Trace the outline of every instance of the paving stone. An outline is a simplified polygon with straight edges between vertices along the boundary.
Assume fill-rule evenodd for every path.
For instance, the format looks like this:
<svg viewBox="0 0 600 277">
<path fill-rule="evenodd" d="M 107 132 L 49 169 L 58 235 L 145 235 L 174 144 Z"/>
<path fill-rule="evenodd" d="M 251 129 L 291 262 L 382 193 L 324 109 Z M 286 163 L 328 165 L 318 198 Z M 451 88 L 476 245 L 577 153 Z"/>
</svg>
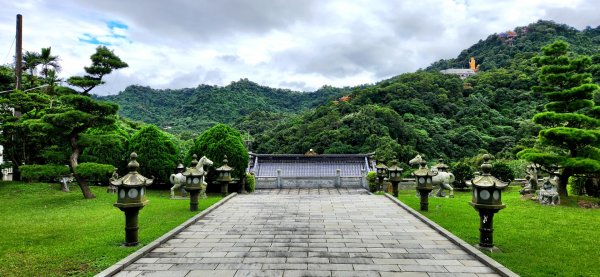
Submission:
<svg viewBox="0 0 600 277">
<path fill-rule="evenodd" d="M 364 190 L 322 188 L 318 189 L 300 189 L 262 190 L 252 194 L 236 196 L 126 268 L 117 276 L 175 276 L 179 275 L 200 276 L 386 276 L 495 276 L 494 272 L 456 245 L 392 202 L 379 196 L 370 195 Z"/>
<path fill-rule="evenodd" d="M 208 276 L 213 277 L 232 277 L 235 275 L 237 270 L 192 270 L 184 277 L 204 277 Z"/>
<path fill-rule="evenodd" d="M 279 277 L 283 276 L 283 270 L 238 270 L 234 276 L 235 277 Z"/>
<path fill-rule="evenodd" d="M 380 273 L 372 271 L 332 271 L 332 277 L 381 277 Z"/>
<path fill-rule="evenodd" d="M 285 270 L 283 276 L 286 277 L 330 277 L 332 272 L 328 271 L 323 271 L 303 270 Z"/>
</svg>

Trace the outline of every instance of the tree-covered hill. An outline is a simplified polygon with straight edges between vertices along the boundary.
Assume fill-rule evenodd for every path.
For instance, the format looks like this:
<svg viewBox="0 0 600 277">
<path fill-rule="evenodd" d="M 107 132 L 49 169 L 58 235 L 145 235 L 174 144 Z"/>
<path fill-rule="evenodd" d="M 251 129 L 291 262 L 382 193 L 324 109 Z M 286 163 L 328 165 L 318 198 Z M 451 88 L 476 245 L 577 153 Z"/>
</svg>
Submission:
<svg viewBox="0 0 600 277">
<path fill-rule="evenodd" d="M 517 62 L 527 61 L 540 51 L 541 47 L 552 42 L 557 39 L 564 40 L 570 44 L 572 51 L 580 54 L 591 55 L 598 53 L 600 49 L 600 26 L 593 28 L 589 27 L 581 31 L 564 24 L 560 24 L 550 21 L 539 20 L 540 21 L 502 33 L 491 34 L 485 39 L 464 50 L 454 59 L 442 59 L 434 63 L 426 69 L 437 71 L 449 68 L 468 68 L 468 64 L 470 57 L 474 57 L 481 70 L 489 70 L 497 68 L 505 68 L 510 66 Z"/>
<path fill-rule="evenodd" d="M 223 87 L 204 85 L 200 85 L 195 88 L 157 90 L 149 87 L 137 86 L 130 86 L 117 95 L 103 97 L 99 99 L 116 103 L 121 107 L 119 113 L 128 118 L 158 125 L 160 127 L 175 133 L 179 133 L 183 131 L 191 131 L 198 134 L 216 123 L 229 123 L 243 116 L 256 112 L 264 112 L 277 113 L 283 115 L 291 113 L 296 113 L 305 109 L 313 108 L 349 93 L 350 89 L 325 86 L 314 92 L 309 93 L 295 92 L 289 90 L 277 89 L 261 86 L 246 79 L 243 79 Z"/>
<path fill-rule="evenodd" d="M 379 157 L 386 159 L 393 157 L 406 161 L 418 152 L 423 153 L 431 159 L 440 157 L 455 160 L 475 156 L 482 149 L 500 157 L 515 158 L 515 152 L 534 145 L 540 127 L 532 122 L 533 115 L 543 110 L 547 101 L 541 93 L 532 92 L 531 87 L 539 84 L 536 65 L 529 59 L 539 53 L 542 46 L 556 39 L 565 39 L 572 42 L 572 52 L 595 56 L 594 62 L 599 65 L 600 28 L 581 31 L 566 26 L 545 21 L 516 29 L 522 36 L 518 36 L 511 42 L 501 41 L 496 34 L 462 52 L 457 59 L 438 62 L 431 66 L 429 70 L 403 74 L 367 87 L 355 88 L 351 94 L 350 101 L 346 103 L 331 103 L 281 122 L 256 128 L 252 116 L 236 121 L 237 127 L 256 131 L 255 151 L 262 153 L 302 153 L 311 147 L 320 153 L 354 153 L 375 151 Z M 463 67 L 460 63 L 474 54 L 482 63 L 478 74 L 462 81 L 458 76 L 440 74 L 437 69 L 449 67 Z"/>
</svg>

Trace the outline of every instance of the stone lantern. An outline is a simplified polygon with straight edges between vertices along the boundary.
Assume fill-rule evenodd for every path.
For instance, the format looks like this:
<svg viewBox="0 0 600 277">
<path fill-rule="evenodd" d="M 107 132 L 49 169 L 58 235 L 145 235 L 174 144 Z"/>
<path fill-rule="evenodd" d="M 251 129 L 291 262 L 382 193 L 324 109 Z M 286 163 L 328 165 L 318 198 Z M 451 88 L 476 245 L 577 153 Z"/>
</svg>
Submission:
<svg viewBox="0 0 600 277">
<path fill-rule="evenodd" d="M 403 168 L 398 167 L 398 161 L 394 160 L 391 165 L 388 169 L 389 175 L 389 179 L 392 184 L 393 190 L 393 195 L 398 198 L 398 193 L 399 189 L 398 186 L 402 179 L 401 175 L 403 171 Z"/>
<path fill-rule="evenodd" d="M 382 191 L 383 189 L 383 182 L 384 178 L 386 178 L 388 174 L 387 170 L 388 168 L 385 164 L 380 161 L 377 163 L 375 167 L 376 169 L 376 173 L 378 180 L 379 188 L 378 186 L 378 191 Z"/>
<path fill-rule="evenodd" d="M 449 166 L 442 161 L 444 160 L 440 158 L 439 160 L 438 158 L 438 164 L 434 165 L 438 170 L 438 171 L 443 172 L 447 172 Z"/>
<path fill-rule="evenodd" d="M 109 181 L 112 185 L 117 187 L 118 193 L 118 198 L 114 206 L 118 208 L 125 213 L 125 219 L 126 223 L 125 234 L 126 240 L 124 244 L 126 246 L 134 246 L 138 244 L 138 216 L 139 212 L 147 203 L 145 192 L 145 187 L 151 185 L 154 180 L 146 178 L 137 172 L 140 164 L 136 161 L 137 155 L 134 151 L 130 156 L 130 161 L 128 164 L 129 173 L 120 178 Z"/>
<path fill-rule="evenodd" d="M 493 215 L 507 206 L 501 202 L 501 192 L 508 184 L 494 177 L 490 174 L 492 166 L 488 161 L 492 158 L 488 153 L 483 156 L 484 162 L 481 166 L 482 174 L 474 178 L 471 183 L 473 189 L 472 200 L 469 204 L 475 208 L 479 212 L 480 218 L 480 243 L 475 247 L 492 251 L 497 251 L 498 249 L 493 246 Z"/>
<path fill-rule="evenodd" d="M 420 211 L 428 211 L 428 200 L 429 194 L 433 189 L 433 184 L 432 177 L 438 174 L 433 172 L 432 172 L 427 165 L 426 161 L 424 159 L 420 159 L 420 166 L 413 174 L 417 185 L 416 189 L 418 190 L 420 197 Z"/>
<path fill-rule="evenodd" d="M 193 154 L 192 158 L 191 167 L 188 167 L 182 174 L 185 178 L 185 190 L 190 193 L 190 211 L 198 211 L 198 196 L 202 187 L 201 187 L 203 182 L 204 174 L 203 170 L 198 169 L 197 165 L 198 165 L 197 155 Z"/>
<path fill-rule="evenodd" d="M 228 162 L 226 154 L 224 157 L 223 164 L 222 166 L 216 169 L 216 170 L 218 174 L 217 181 L 221 183 L 221 192 L 224 197 L 228 194 L 228 187 L 229 183 L 232 181 L 231 174 L 232 170 L 233 172 L 233 168 L 228 165 Z"/>
</svg>

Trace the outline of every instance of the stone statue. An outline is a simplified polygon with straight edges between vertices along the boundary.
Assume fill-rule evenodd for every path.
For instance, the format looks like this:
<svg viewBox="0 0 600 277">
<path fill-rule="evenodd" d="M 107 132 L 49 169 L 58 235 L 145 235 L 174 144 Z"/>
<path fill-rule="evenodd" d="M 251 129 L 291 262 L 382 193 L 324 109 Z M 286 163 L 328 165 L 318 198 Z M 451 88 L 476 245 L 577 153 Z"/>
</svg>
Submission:
<svg viewBox="0 0 600 277">
<path fill-rule="evenodd" d="M 529 194 L 534 193 L 538 190 L 538 176 L 537 167 L 533 164 L 532 164 L 527 167 L 527 174 L 526 178 L 525 176 L 526 182 L 523 186 L 523 188 L 519 191 L 521 195 Z"/>
<path fill-rule="evenodd" d="M 119 178 L 119 176 L 117 172 L 117 169 L 115 169 L 110 179 L 109 179 L 110 181 L 107 189 L 107 193 L 111 193 L 113 194 L 117 193 L 117 189 L 118 190 L 116 186 L 112 185 L 112 182 L 118 180 Z"/>
<path fill-rule="evenodd" d="M 445 197 L 444 189 L 450 190 L 449 191 L 449 197 L 452 198 L 454 197 L 453 192 L 453 188 L 450 184 L 455 181 L 455 177 L 452 173 L 444 171 L 443 171 L 435 167 L 431 167 L 433 172 L 438 172 L 438 174 L 432 177 L 432 182 L 434 186 L 438 186 L 439 188 L 436 194 L 436 197 Z"/>
<path fill-rule="evenodd" d="M 183 187 L 181 186 L 185 184 L 186 179 L 183 175 L 182 173 L 185 167 L 181 164 L 179 164 L 176 169 L 175 171 L 176 173 L 175 174 L 171 174 L 169 179 L 172 185 L 173 183 L 173 187 L 171 187 L 170 191 L 171 198 L 175 198 L 175 191 L 176 189 L 180 189 Z M 182 191 L 182 196 L 186 197 L 185 196 Z"/>
<path fill-rule="evenodd" d="M 436 173 L 436 175 L 432 177 L 432 181 L 433 185 L 440 186 L 436 194 L 436 197 L 445 197 L 444 189 L 449 190 L 449 197 L 452 198 L 454 197 L 453 192 L 453 188 L 450 184 L 455 181 L 455 177 L 452 173 L 448 171 L 449 166 L 444 163 L 443 159 L 439 159 L 437 164 L 432 167 L 432 171 Z"/>
<path fill-rule="evenodd" d="M 539 196 L 539 200 L 540 204 L 545 205 L 558 205 L 560 202 L 560 198 L 555 185 L 556 185 L 554 181 L 547 177 L 545 177 L 543 183 L 541 190 L 540 188 Z"/>
</svg>

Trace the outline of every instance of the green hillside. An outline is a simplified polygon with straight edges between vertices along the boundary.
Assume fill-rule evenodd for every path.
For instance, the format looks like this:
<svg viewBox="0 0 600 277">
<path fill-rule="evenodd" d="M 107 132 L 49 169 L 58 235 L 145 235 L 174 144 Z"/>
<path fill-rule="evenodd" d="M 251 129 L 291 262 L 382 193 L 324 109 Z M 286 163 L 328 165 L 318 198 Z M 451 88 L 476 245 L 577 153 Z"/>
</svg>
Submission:
<svg viewBox="0 0 600 277">
<path fill-rule="evenodd" d="M 533 115 L 543 110 L 546 101 L 542 94 L 532 92 L 531 87 L 538 84 L 536 67 L 530 62 L 530 58 L 539 53 L 541 46 L 559 38 L 572 42 L 571 50 L 576 53 L 595 55 L 594 62 L 599 65 L 600 28 L 578 31 L 567 26 L 545 21 L 541 21 L 526 27 L 517 28 L 521 34 L 510 43 L 498 39 L 497 35 L 493 35 L 464 51 L 455 59 L 435 63 L 428 70 L 403 74 L 367 87 L 355 88 L 351 94 L 351 102 L 325 105 L 314 110 L 292 118 L 275 126 L 268 126 L 256 134 L 255 151 L 262 153 L 302 153 L 311 147 L 320 153 L 351 153 L 376 151 L 378 156 L 388 159 L 394 156 L 404 161 L 418 153 L 423 153 L 431 159 L 440 157 L 455 160 L 476 155 L 481 149 L 502 157 L 513 158 L 516 152 L 526 146 L 532 146 L 540 128 L 531 122 Z M 438 69 L 453 67 L 463 67 L 461 61 L 474 54 L 483 63 L 478 74 L 463 81 L 457 76 L 439 74 Z M 237 121 L 241 129 L 251 123 L 252 119 Z"/>
<path fill-rule="evenodd" d="M 148 87 L 136 86 L 130 86 L 117 95 L 101 97 L 99 99 L 116 103 L 120 106 L 119 114 L 128 118 L 154 124 L 173 133 L 179 133 L 186 130 L 198 134 L 216 123 L 230 123 L 236 119 L 254 112 L 267 112 L 280 114 L 280 117 L 317 106 L 349 93 L 349 88 L 336 88 L 325 86 L 318 90 L 310 93 L 294 92 L 289 90 L 277 89 L 261 86 L 246 79 L 243 79 L 223 87 L 216 86 L 200 85 L 195 88 L 157 90 Z"/>
</svg>

